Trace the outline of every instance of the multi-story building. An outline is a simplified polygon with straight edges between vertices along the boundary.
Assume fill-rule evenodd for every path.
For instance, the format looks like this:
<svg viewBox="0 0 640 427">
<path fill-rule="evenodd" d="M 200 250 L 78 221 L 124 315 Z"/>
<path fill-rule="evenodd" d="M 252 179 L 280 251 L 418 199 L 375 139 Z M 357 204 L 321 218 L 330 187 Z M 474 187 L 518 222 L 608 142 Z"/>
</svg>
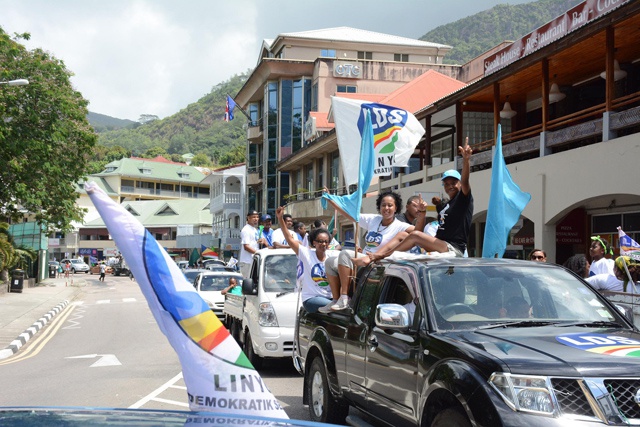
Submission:
<svg viewBox="0 0 640 427">
<path fill-rule="evenodd" d="M 212 235 L 214 246 L 224 251 L 225 259 L 232 255 L 237 258 L 240 248 L 240 232 L 245 223 L 245 212 L 244 208 L 246 165 L 241 164 L 213 170 L 202 182 L 209 183 L 211 197 L 210 210 L 213 216 L 213 222 Z"/>
<path fill-rule="evenodd" d="M 293 194 L 317 190 L 318 177 L 325 172 L 325 164 L 306 171 L 292 182 L 288 171 L 279 170 L 276 164 L 302 149 L 306 145 L 304 127 L 322 126 L 330 109 L 330 96 L 338 93 L 353 94 L 377 94 L 386 95 L 430 70 L 434 70 L 450 76 L 457 75 L 458 66 L 443 65 L 443 58 L 452 47 L 444 45 L 345 27 L 281 34 L 272 41 L 264 41 L 258 64 L 235 98 L 237 104 L 246 109 L 251 119 L 248 130 L 247 159 L 247 192 L 248 208 L 271 214 Z"/>
<path fill-rule="evenodd" d="M 640 153 L 640 22 L 640 3 L 628 0 L 609 2 L 586 0 L 552 21 L 511 43 L 504 43 L 461 67 L 450 67 L 443 73 L 470 84 L 434 100 L 425 96 L 421 106 L 413 111 L 427 131 L 416 151 L 417 169 L 402 170 L 370 187 L 370 195 L 389 189 L 399 191 L 404 198 L 419 193 L 424 195 L 443 194 L 440 178 L 446 169 L 462 167 L 456 150 L 468 136 L 473 149 L 471 182 L 475 205 L 469 249 L 470 256 L 481 256 L 491 181 L 491 164 L 498 124 L 502 126 L 504 156 L 513 179 L 532 197 L 510 238 L 507 256 L 524 257 L 535 247 L 547 250 L 549 262 L 562 262 L 575 253 L 588 253 L 591 235 L 601 235 L 617 246 L 617 226 L 640 241 L 640 194 L 634 173 Z M 317 120 L 325 134 L 275 165 L 275 172 L 303 175 L 302 182 L 314 181 L 314 188 L 332 187 L 334 172 L 325 172 L 334 169 L 341 175 L 334 133 L 328 120 Z M 296 216 L 330 216 L 330 212 L 319 212 L 314 204 L 297 198 L 286 208 Z M 308 159 L 321 153 L 332 165 L 311 169 Z M 264 144 L 267 137 L 249 128 L 249 147 Z M 248 174 L 248 185 L 260 189 L 263 177 L 256 174 L 259 168 Z M 367 197 L 363 202 L 363 212 L 375 212 L 375 197 Z M 255 90 L 250 97 L 241 91 L 245 103 L 264 101 Z M 352 96 L 367 100 L 370 95 L 359 91 Z M 324 58 L 315 61 L 318 69 Z M 343 221 L 343 229 L 351 226 Z"/>
</svg>

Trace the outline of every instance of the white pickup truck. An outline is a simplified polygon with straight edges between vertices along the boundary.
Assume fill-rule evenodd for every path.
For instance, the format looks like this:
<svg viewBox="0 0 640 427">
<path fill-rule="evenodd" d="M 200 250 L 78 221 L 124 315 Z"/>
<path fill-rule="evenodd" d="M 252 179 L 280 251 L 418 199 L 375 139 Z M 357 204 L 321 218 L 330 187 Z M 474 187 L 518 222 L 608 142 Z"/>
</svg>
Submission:
<svg viewBox="0 0 640 427">
<path fill-rule="evenodd" d="M 243 280 L 242 295 L 227 293 L 224 306 L 225 325 L 236 340 L 242 347 L 245 353 L 255 368 L 259 368 L 264 358 L 275 358 L 292 357 L 297 304 L 296 280 L 298 259 L 291 249 L 263 249 L 254 254 L 250 275 Z"/>
</svg>

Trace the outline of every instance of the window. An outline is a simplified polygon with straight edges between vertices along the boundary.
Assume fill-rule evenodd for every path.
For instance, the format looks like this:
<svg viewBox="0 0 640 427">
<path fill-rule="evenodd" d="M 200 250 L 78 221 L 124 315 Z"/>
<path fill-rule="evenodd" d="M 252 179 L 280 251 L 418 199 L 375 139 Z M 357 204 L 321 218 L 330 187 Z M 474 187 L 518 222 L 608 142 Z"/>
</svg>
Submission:
<svg viewBox="0 0 640 427">
<path fill-rule="evenodd" d="M 336 92 L 341 93 L 357 93 L 357 87 L 352 85 L 337 85 L 337 89 Z"/>
<path fill-rule="evenodd" d="M 358 51 L 357 56 L 358 59 L 372 60 L 372 52 L 360 51 Z"/>
<path fill-rule="evenodd" d="M 107 167 L 105 170 L 106 173 L 115 171 L 116 169 L 117 171 L 117 167 L 111 166 L 112 167 Z"/>
<path fill-rule="evenodd" d="M 453 159 L 453 135 L 450 135 L 432 142 L 431 145 L 431 165 L 435 166 L 451 162 Z"/>
<path fill-rule="evenodd" d="M 178 173 L 178 177 L 181 178 L 185 179 L 189 179 L 190 175 L 190 173 Z"/>
<path fill-rule="evenodd" d="M 152 172 L 150 168 L 139 168 L 140 173 L 145 174 L 146 174 L 150 175 Z"/>
<path fill-rule="evenodd" d="M 320 55 L 322 57 L 336 58 L 336 50 L 334 49 L 322 49 Z"/>
<path fill-rule="evenodd" d="M 394 61 L 397 62 L 409 62 L 409 55 L 407 54 L 394 54 Z"/>
</svg>

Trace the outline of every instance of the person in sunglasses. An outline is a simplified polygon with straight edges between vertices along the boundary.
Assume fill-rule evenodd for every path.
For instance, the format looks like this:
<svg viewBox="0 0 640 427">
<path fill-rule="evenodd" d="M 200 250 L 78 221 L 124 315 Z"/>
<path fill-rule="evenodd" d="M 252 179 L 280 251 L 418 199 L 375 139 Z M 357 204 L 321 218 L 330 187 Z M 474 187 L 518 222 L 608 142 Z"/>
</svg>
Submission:
<svg viewBox="0 0 640 427">
<path fill-rule="evenodd" d="M 542 262 L 546 262 L 547 260 L 546 252 L 544 250 L 540 249 L 534 249 L 530 254 L 529 258 L 531 261 Z"/>
</svg>

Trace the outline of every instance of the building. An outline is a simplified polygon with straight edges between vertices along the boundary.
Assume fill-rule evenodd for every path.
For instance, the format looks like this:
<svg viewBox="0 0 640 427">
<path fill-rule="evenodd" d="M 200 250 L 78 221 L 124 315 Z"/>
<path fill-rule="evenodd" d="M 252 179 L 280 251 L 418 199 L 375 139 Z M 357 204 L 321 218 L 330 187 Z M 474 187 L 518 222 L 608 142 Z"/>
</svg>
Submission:
<svg viewBox="0 0 640 427">
<path fill-rule="evenodd" d="M 334 183 L 339 175 L 335 159 L 330 159 L 292 179 L 287 171 L 277 169 L 276 164 L 302 149 L 306 144 L 305 129 L 309 127 L 308 134 L 313 134 L 325 124 L 330 107 L 330 96 L 338 93 L 387 95 L 431 69 L 450 76 L 458 75 L 458 66 L 443 65 L 443 58 L 452 47 L 444 45 L 345 27 L 339 27 L 305 32 L 280 34 L 273 40 L 265 40 L 259 56 L 258 64 L 235 98 L 237 104 L 247 110 L 251 119 L 248 130 L 247 159 L 247 192 L 248 208 L 273 215 L 276 208 L 294 195 L 302 193 L 314 193 L 323 187 L 316 185 L 329 175 Z"/>
<path fill-rule="evenodd" d="M 210 210 L 213 217 L 212 235 L 213 241 L 213 246 L 224 252 L 224 257 L 228 259 L 232 255 L 238 259 L 241 241 L 240 234 L 241 230 L 245 223 L 245 209 L 244 211 L 246 164 L 240 164 L 222 168 L 216 169 L 201 182 L 209 184 L 211 197 Z"/>
<path fill-rule="evenodd" d="M 511 43 L 504 43 L 461 67 L 452 67 L 443 73 L 469 84 L 436 100 L 428 99 L 414 112 L 427 131 L 415 155 L 420 168 L 400 171 L 370 187 L 368 197 L 390 188 L 400 192 L 404 199 L 419 192 L 429 201 L 431 194 L 443 194 L 440 178 L 446 169 L 462 167 L 456 150 L 468 135 L 473 149 L 471 184 L 476 202 L 469 249 L 470 256 L 481 256 L 491 177 L 491 159 L 498 123 L 502 126 L 504 155 L 513 179 L 532 197 L 510 239 L 507 256 L 525 258 L 534 247 L 546 249 L 549 262 L 562 262 L 575 253 L 588 253 L 591 235 L 601 235 L 617 245 L 617 226 L 639 241 L 640 237 L 640 194 L 634 173 L 640 156 L 640 64 L 640 3 L 627 0 L 612 2 L 586 0 L 552 21 Z M 333 178 L 341 172 L 329 139 L 334 138 L 327 120 L 326 134 L 295 155 L 281 160 L 275 167 L 291 175 L 303 173 L 305 183 L 313 177 L 314 187 L 331 186 Z M 322 177 L 306 167 L 304 157 L 322 146 L 332 158 L 329 175 L 324 164 Z M 375 196 L 363 200 L 363 212 L 375 212 Z M 308 215 L 296 205 L 307 203 L 296 199 L 286 209 Z M 259 184 L 261 176 L 250 170 L 248 186 Z M 253 139 L 250 128 L 250 147 L 262 138 Z"/>
</svg>

